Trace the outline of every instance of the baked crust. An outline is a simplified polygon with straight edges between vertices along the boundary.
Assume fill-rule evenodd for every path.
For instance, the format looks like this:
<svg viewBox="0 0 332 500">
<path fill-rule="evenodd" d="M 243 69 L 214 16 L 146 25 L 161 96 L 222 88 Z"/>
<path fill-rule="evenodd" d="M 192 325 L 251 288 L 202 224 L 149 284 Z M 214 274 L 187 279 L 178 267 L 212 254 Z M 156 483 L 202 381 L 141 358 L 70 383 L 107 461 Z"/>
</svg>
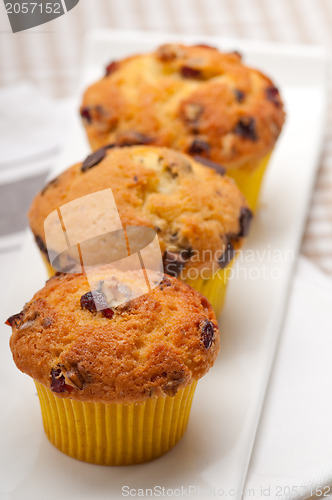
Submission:
<svg viewBox="0 0 332 500">
<path fill-rule="evenodd" d="M 145 294 L 113 309 L 112 315 L 105 316 L 102 311 L 94 311 L 84 307 L 81 297 L 91 290 L 86 275 L 61 274 L 51 278 L 24 308 L 22 312 L 7 321 L 13 327 L 10 343 L 14 361 L 20 370 L 53 391 L 60 397 L 68 397 L 80 401 L 129 403 L 143 401 L 150 397 L 166 395 L 174 396 L 178 390 L 203 376 L 213 364 L 219 351 L 219 331 L 212 307 L 201 294 L 175 278 L 165 276 L 158 286 Z M 98 278 L 115 280 L 119 285 L 128 279 L 127 273 L 108 269 L 98 272 Z M 135 279 L 135 272 L 130 274 L 130 279 Z"/>
<path fill-rule="evenodd" d="M 85 169 L 86 162 L 71 167 L 46 186 L 34 199 L 29 214 L 30 225 L 40 249 L 46 253 L 44 222 L 47 216 L 56 209 L 70 201 L 107 188 L 111 188 L 123 227 L 132 226 L 145 226 L 153 228 L 157 231 L 165 265 L 172 257 L 181 255 L 182 261 L 176 272 L 181 271 L 181 276 L 184 280 L 192 267 L 203 272 L 202 277 L 207 278 L 227 264 L 227 257 L 232 258 L 234 254 L 227 255 L 229 249 L 236 250 L 240 248 L 248 231 L 251 215 L 244 197 L 235 184 L 233 180 L 218 173 L 212 168 L 208 168 L 190 157 L 169 149 L 150 146 L 133 146 L 129 147 L 101 150 L 101 160 L 91 167 Z M 74 225 L 84 224 L 85 219 L 80 220 L 75 212 Z M 170 266 L 165 268 L 168 274 L 172 274 L 172 261 Z M 101 227 L 100 234 L 105 231 Z"/>
<path fill-rule="evenodd" d="M 166 44 L 149 54 L 133 56 L 110 64 L 104 77 L 89 87 L 84 94 L 80 111 L 91 146 L 95 150 L 109 143 L 121 144 L 146 143 L 168 147 L 191 154 L 199 154 L 223 165 L 228 169 L 237 168 L 259 160 L 271 152 L 283 126 L 285 115 L 281 98 L 272 80 L 258 70 L 245 66 L 238 52 L 223 53 L 216 49 L 205 45 L 187 46 L 179 44 Z"/>
</svg>

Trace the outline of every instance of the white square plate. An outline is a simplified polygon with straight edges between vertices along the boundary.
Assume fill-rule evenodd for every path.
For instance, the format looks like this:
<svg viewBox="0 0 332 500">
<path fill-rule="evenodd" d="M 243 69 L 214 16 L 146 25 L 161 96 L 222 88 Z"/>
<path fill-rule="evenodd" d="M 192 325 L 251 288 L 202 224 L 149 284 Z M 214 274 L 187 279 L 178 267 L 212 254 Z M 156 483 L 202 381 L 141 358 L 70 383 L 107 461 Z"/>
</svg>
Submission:
<svg viewBox="0 0 332 500">
<path fill-rule="evenodd" d="M 137 466 L 112 468 L 90 465 L 73 460 L 55 449 L 43 434 L 39 407 L 34 384 L 15 369 L 8 347 L 9 328 L 1 326 L 1 378 L 2 406 L 0 421 L 3 443 L 0 450 L 0 499 L 35 499 L 108 500 L 121 498 L 122 486 L 136 489 L 160 487 L 182 496 L 197 493 L 204 499 L 215 490 L 217 495 L 240 498 L 278 339 L 284 315 L 290 281 L 303 230 L 316 172 L 323 132 L 326 95 L 326 57 L 321 48 L 288 46 L 204 37 L 109 31 L 93 35 L 88 40 L 86 62 L 81 90 L 89 83 L 102 76 L 105 63 L 128 54 L 147 51 L 169 40 L 210 43 L 226 50 L 238 49 L 243 53 L 245 62 L 269 74 L 280 88 L 286 105 L 287 121 L 269 167 L 261 198 L 261 208 L 255 219 L 249 239 L 243 253 L 246 259 L 238 259 L 234 267 L 234 277 L 230 285 L 225 309 L 221 319 L 222 341 L 221 353 L 211 372 L 199 382 L 187 431 L 181 442 L 165 456 L 153 462 Z M 28 233 L 6 311 L 7 316 L 20 310 L 22 306 L 45 281 L 45 272 L 32 238 Z M 77 110 L 73 108 L 73 128 L 55 173 L 84 158 L 88 148 Z"/>
</svg>

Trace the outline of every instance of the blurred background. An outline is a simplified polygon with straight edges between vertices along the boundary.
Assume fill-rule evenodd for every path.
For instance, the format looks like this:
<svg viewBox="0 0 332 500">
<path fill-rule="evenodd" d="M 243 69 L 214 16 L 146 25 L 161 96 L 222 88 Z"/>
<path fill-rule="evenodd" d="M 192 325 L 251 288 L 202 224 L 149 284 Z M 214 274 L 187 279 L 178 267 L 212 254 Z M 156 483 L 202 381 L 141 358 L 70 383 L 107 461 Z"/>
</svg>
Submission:
<svg viewBox="0 0 332 500">
<path fill-rule="evenodd" d="M 75 94 L 79 78 L 86 32 L 100 28 L 130 29 L 195 34 L 199 42 L 206 35 L 211 35 L 297 44 L 319 44 L 330 50 L 332 43 L 332 0 L 80 0 L 78 5 L 65 15 L 45 24 L 16 34 L 12 34 L 3 1 L 0 5 L 0 104 L 1 108 L 0 129 L 2 141 L 2 157 L 0 161 L 0 213 L 1 217 L 0 234 L 6 236 L 0 248 L 17 247 L 19 241 L 16 237 L 26 226 L 25 211 L 15 209 L 18 202 L 27 207 L 29 201 L 44 181 L 46 173 L 54 161 L 54 156 L 61 146 L 63 132 L 66 122 L 66 99 Z M 319 172 L 301 251 L 327 273 L 332 274 L 332 114 L 329 106 L 324 146 Z M 25 167 L 30 173 L 24 180 L 24 195 L 18 188 L 22 180 L 22 172 Z M 44 147 L 43 151 L 31 150 L 31 144 L 36 144 L 36 138 Z M 31 161 L 34 168 L 33 179 L 31 176 Z M 17 147 L 17 141 L 21 142 L 21 151 Z M 53 100 L 58 98 L 56 107 Z"/>
</svg>

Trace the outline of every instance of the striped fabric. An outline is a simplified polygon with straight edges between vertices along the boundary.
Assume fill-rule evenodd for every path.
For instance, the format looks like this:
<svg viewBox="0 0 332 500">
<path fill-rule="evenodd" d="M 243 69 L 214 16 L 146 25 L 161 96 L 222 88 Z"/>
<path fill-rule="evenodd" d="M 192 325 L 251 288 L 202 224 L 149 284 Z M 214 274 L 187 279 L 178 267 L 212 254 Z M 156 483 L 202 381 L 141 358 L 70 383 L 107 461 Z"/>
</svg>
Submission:
<svg viewBox="0 0 332 500">
<path fill-rule="evenodd" d="M 34 82 L 54 96 L 65 96 L 74 92 L 77 84 L 82 56 L 83 39 L 86 32 L 92 29 L 106 27 L 122 29 L 133 29 L 152 30 L 196 34 L 198 39 L 205 34 L 241 38 L 297 43 L 321 44 L 329 48 L 332 44 L 332 0 L 98 0 L 80 0 L 79 4 L 72 11 L 50 23 L 13 35 L 1 1 L 0 6 L 0 84 L 5 85 L 24 78 Z M 326 272 L 332 274 L 332 102 L 326 129 L 326 138 L 321 163 L 302 246 L 302 252 Z"/>
</svg>

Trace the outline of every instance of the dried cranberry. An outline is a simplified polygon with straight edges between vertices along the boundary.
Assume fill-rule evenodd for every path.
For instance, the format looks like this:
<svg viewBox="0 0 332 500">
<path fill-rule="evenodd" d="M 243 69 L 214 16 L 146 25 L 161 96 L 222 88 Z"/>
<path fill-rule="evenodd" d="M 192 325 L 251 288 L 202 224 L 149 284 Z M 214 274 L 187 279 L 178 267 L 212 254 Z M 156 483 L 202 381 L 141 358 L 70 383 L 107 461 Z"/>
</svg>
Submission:
<svg viewBox="0 0 332 500">
<path fill-rule="evenodd" d="M 114 316 L 114 311 L 108 307 L 106 297 L 104 293 L 95 291 L 90 291 L 85 294 L 81 296 L 80 303 L 82 309 L 86 309 L 92 312 L 100 311 L 104 316 L 110 319 Z"/>
<path fill-rule="evenodd" d="M 165 275 L 162 280 L 159 284 L 160 289 L 162 290 L 165 288 L 163 287 L 168 287 L 172 285 L 172 283 Z"/>
<path fill-rule="evenodd" d="M 203 344 L 206 349 L 209 349 L 212 345 L 214 338 L 215 325 L 209 320 L 205 320 L 203 324 L 201 326 L 201 337 Z"/>
<path fill-rule="evenodd" d="M 21 312 L 17 314 L 11 315 L 5 322 L 5 324 L 12 327 L 14 323 L 16 326 L 16 321 L 18 321 L 20 320 L 22 316 L 22 312 Z"/>
<path fill-rule="evenodd" d="M 95 311 L 107 308 L 107 303 L 105 295 L 103 292 L 91 291 L 89 291 L 81 297 L 80 302 L 82 310 L 83 309 L 87 309 L 91 312 L 95 312 Z"/>
<path fill-rule="evenodd" d="M 281 105 L 280 97 L 278 88 L 271 86 L 272 87 L 267 87 L 265 90 L 265 94 L 267 99 L 272 102 L 275 106 L 280 107 Z"/>
<path fill-rule="evenodd" d="M 253 141 L 257 141 L 256 123 L 254 118 L 250 118 L 243 117 L 245 118 L 240 119 L 236 126 L 234 130 L 234 133 L 244 138 Z"/>
<path fill-rule="evenodd" d="M 119 68 L 119 63 L 117 61 L 113 61 L 107 65 L 105 69 L 105 76 L 108 76 L 114 72 Z"/>
<path fill-rule="evenodd" d="M 190 146 L 188 152 L 193 155 L 197 154 L 198 155 L 201 153 L 208 153 L 210 150 L 210 146 L 207 142 L 200 139 L 194 139 L 194 140 Z"/>
<path fill-rule="evenodd" d="M 180 70 L 181 74 L 184 78 L 194 79 L 201 78 L 201 71 L 198 69 L 187 66 L 182 66 Z"/>
<path fill-rule="evenodd" d="M 106 148 L 103 147 L 95 152 L 88 156 L 82 164 L 81 169 L 82 172 L 86 172 L 86 171 L 100 163 L 105 157 L 106 155 Z"/>
<path fill-rule="evenodd" d="M 238 235 L 238 237 L 246 237 L 249 233 L 249 231 L 253 215 L 252 211 L 248 208 L 246 207 L 242 207 L 241 209 L 239 221 L 240 227 L 240 231 Z"/>
<path fill-rule="evenodd" d="M 204 157 L 197 155 L 195 155 L 194 158 L 197 161 L 205 165 L 214 170 L 219 174 L 223 176 L 226 172 L 226 169 L 222 166 L 219 164 Z"/>
<path fill-rule="evenodd" d="M 222 269 L 226 267 L 233 259 L 235 254 L 235 250 L 231 242 L 228 242 L 226 248 L 224 252 L 220 258 L 218 258 L 218 263 L 220 268 Z"/>
<path fill-rule="evenodd" d="M 237 101 L 240 103 L 242 103 L 244 100 L 246 95 L 245 92 L 242 91 L 238 89 L 234 89 L 234 93 Z"/>
<path fill-rule="evenodd" d="M 82 118 L 87 124 L 91 124 L 92 123 L 92 119 L 91 112 L 89 107 L 84 107 L 80 109 L 80 114 Z"/>
<path fill-rule="evenodd" d="M 62 373 L 60 368 L 53 368 L 51 371 L 51 390 L 56 393 L 70 392 L 72 389 L 70 386 L 65 383 L 65 378 L 63 374 Z"/>
</svg>

